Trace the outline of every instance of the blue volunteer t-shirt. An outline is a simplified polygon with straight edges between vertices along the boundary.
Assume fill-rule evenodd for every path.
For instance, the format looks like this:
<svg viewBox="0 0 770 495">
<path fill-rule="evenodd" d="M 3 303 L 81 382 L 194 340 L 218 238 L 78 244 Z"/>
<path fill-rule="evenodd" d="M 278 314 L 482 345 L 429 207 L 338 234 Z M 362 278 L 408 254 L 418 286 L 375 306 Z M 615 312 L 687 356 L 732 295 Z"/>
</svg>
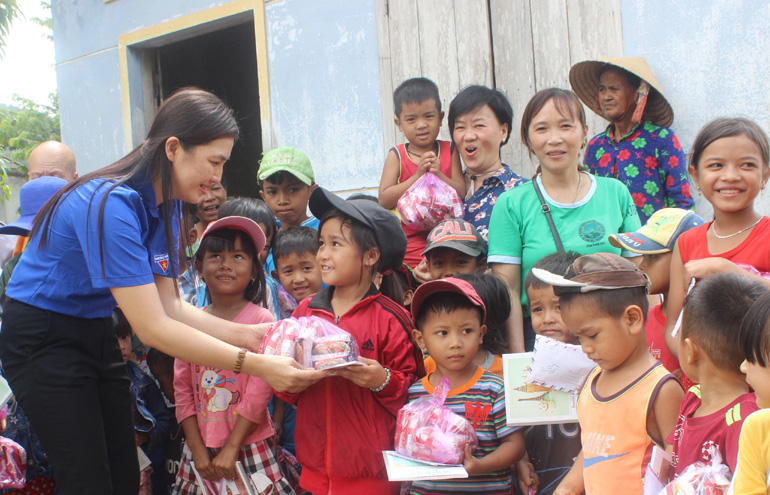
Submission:
<svg viewBox="0 0 770 495">
<path fill-rule="evenodd" d="M 104 206 L 102 229 L 99 236 L 99 212 L 101 203 L 112 182 L 104 179 L 95 179 L 85 183 L 65 196 L 54 212 L 49 229 L 48 246 L 40 246 L 40 235 L 34 235 L 21 257 L 6 293 L 11 298 L 44 309 L 82 318 L 97 318 L 110 316 L 116 304 L 109 289 L 115 287 L 128 287 L 154 283 L 154 274 L 171 277 L 178 269 L 172 269 L 162 215 L 157 206 L 152 184 L 149 179 L 133 184 L 134 188 L 126 184 L 120 185 L 110 192 Z M 178 220 L 180 202 L 174 201 L 162 207 L 171 207 L 174 238 L 173 252 L 178 252 Z"/>
</svg>

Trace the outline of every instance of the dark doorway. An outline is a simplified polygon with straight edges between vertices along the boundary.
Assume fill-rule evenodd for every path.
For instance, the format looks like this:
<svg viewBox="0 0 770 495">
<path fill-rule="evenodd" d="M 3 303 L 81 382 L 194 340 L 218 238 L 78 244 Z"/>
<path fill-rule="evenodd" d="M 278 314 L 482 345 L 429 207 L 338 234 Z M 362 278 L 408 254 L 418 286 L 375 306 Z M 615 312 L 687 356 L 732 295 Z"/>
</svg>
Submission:
<svg viewBox="0 0 770 495">
<path fill-rule="evenodd" d="M 241 134 L 233 149 L 230 161 L 224 168 L 223 182 L 228 191 L 228 196 L 243 196 L 258 197 L 256 178 L 258 162 L 262 152 L 262 142 L 259 103 L 258 78 L 254 24 L 253 20 L 241 24 L 166 45 L 158 48 L 158 57 L 161 92 L 164 99 L 180 87 L 195 86 L 214 92 L 235 110 L 239 122 Z"/>
</svg>

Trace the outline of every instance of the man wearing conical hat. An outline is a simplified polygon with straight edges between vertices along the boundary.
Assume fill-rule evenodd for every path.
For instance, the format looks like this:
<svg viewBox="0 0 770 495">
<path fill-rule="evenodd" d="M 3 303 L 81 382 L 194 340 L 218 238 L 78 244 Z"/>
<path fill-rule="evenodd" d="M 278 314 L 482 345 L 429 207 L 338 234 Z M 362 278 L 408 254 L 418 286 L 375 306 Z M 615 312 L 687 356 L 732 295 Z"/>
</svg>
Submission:
<svg viewBox="0 0 770 495">
<path fill-rule="evenodd" d="M 584 162 L 595 175 L 614 177 L 626 184 L 632 195 L 643 225 L 655 211 L 665 207 L 692 209 L 694 205 L 688 180 L 686 159 L 678 139 L 670 127 L 674 118 L 673 111 L 652 71 L 644 58 L 613 58 L 576 63 L 571 69 L 569 77 L 572 88 L 588 108 L 611 122 L 607 129 L 590 140 L 585 151 Z"/>
</svg>

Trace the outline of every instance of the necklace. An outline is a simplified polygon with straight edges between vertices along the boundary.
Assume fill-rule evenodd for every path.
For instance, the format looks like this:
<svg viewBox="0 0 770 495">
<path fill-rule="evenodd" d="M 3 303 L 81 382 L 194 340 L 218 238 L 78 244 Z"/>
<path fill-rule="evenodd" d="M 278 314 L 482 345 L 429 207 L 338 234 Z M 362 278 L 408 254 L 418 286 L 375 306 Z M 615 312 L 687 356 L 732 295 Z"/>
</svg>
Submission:
<svg viewBox="0 0 770 495">
<path fill-rule="evenodd" d="M 572 204 L 573 204 L 577 201 L 581 185 L 582 181 L 582 172 L 579 172 L 579 179 L 574 198 L 573 197 Z"/>
<path fill-rule="evenodd" d="M 408 154 L 409 154 L 418 158 L 422 158 L 422 157 L 426 152 L 421 154 L 411 151 L 410 147 L 411 147 L 410 143 L 407 143 L 405 147 Z M 428 152 L 433 152 L 433 149 L 432 149 Z"/>
<path fill-rule="evenodd" d="M 716 238 L 721 239 L 725 239 L 733 237 L 753 228 L 761 221 L 763 217 L 760 217 L 757 221 L 750 225 L 740 230 L 731 234 L 722 236 L 717 233 L 715 229 L 715 223 L 711 223 L 711 228 L 712 232 Z"/>
<path fill-rule="evenodd" d="M 478 178 L 483 177 L 497 173 L 500 168 L 498 168 L 492 171 L 478 174 L 474 174 L 470 175 L 470 181 L 474 181 Z"/>
</svg>

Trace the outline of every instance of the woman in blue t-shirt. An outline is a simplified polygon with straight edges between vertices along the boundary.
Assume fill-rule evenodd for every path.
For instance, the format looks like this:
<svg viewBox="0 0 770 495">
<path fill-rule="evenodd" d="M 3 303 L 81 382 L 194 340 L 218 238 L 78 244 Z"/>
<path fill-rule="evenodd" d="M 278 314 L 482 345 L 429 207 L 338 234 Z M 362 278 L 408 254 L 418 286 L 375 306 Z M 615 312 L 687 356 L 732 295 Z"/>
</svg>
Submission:
<svg viewBox="0 0 770 495">
<path fill-rule="evenodd" d="M 110 316 L 117 302 L 142 343 L 189 362 L 261 376 L 277 389 L 299 391 L 323 376 L 318 372 L 300 371 L 293 359 L 247 353 L 245 347 L 254 348 L 262 337 L 256 327 L 224 321 L 181 302 L 175 280 L 178 274 L 178 241 L 180 201 L 196 204 L 221 177 L 222 167 L 228 160 L 239 129 L 231 109 L 213 94 L 197 89 L 181 89 L 161 106 L 145 141 L 124 158 L 107 167 L 88 174 L 65 187 L 44 206 L 35 221 L 27 247 L 8 286 L 0 344 L 0 355 L 6 377 L 47 451 L 59 489 L 66 494 L 137 494 L 139 476 L 129 383 Z"/>
</svg>

